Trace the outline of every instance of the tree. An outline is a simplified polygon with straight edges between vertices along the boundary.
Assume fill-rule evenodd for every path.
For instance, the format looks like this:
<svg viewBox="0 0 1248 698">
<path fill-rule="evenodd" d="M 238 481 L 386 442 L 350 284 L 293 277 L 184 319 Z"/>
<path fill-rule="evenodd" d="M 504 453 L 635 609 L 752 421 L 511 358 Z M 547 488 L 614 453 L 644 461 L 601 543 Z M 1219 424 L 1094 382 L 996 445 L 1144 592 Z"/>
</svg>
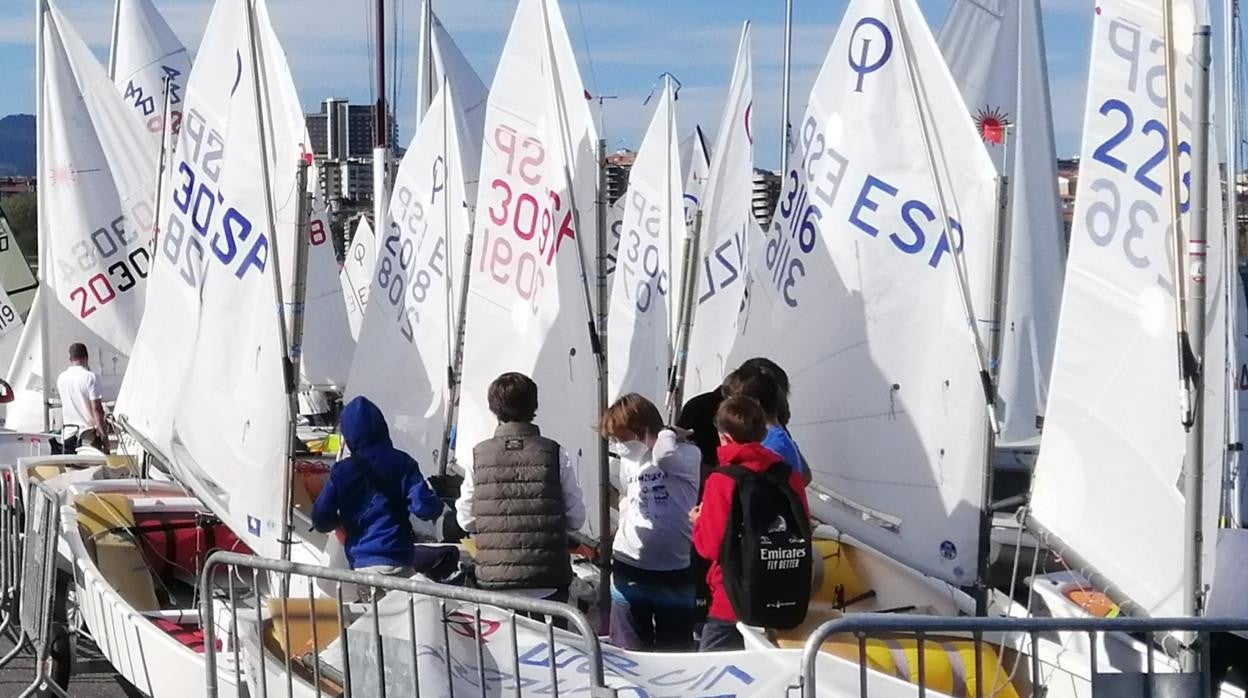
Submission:
<svg viewBox="0 0 1248 698">
<path fill-rule="evenodd" d="M 19 246 L 23 253 L 30 257 L 37 257 L 38 249 L 38 235 L 37 198 L 34 192 L 16 194 L 4 198 L 0 205 L 7 219 Z"/>
</svg>

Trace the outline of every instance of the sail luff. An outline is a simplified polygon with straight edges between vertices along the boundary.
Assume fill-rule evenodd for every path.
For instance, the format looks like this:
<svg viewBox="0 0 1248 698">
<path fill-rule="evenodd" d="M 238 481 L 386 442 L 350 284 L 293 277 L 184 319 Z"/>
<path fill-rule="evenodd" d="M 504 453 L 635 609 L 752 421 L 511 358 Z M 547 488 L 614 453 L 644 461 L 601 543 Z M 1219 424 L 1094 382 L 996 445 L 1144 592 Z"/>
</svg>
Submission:
<svg viewBox="0 0 1248 698">
<path fill-rule="evenodd" d="M 36 101 L 36 161 L 37 175 L 42 185 L 47 171 L 44 160 L 46 152 L 46 117 L 48 110 L 45 101 L 46 68 L 45 31 L 47 4 L 46 0 L 35 0 L 36 12 L 36 59 L 35 82 L 39 97 Z M 51 363 L 48 336 L 50 298 L 46 298 L 40 305 L 40 320 L 39 324 L 43 411 L 43 431 L 51 430 L 49 384 L 51 377 Z M 47 281 L 50 277 L 50 226 L 47 221 L 46 186 L 37 186 L 36 191 L 37 213 L 39 283 L 49 289 Z"/>
</svg>

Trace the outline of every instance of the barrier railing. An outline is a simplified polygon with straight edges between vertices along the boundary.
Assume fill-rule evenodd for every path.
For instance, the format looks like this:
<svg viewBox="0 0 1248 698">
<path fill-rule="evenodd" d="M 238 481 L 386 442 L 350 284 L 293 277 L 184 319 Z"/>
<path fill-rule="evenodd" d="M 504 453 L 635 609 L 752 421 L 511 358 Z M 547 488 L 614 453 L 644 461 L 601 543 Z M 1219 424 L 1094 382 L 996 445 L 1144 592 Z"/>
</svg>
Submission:
<svg viewBox="0 0 1248 698">
<path fill-rule="evenodd" d="M 1248 618 L 1051 618 L 939 617 L 883 614 L 855 614 L 824 623 L 811 634 L 803 647 L 800 681 L 802 698 L 820 696 L 816 673 L 823 644 L 834 637 L 848 637 L 850 643 L 856 642 L 859 671 L 859 695 L 866 698 L 869 673 L 872 667 L 869 641 L 882 640 L 881 650 L 895 654 L 900 637 L 914 642 L 910 655 L 918 666 L 905 667 L 919 697 L 938 693 L 927 681 L 931 677 L 929 649 L 943 644 L 952 636 L 973 642 L 973 677 L 968 678 L 965 692 L 959 688 L 956 694 L 982 698 L 1004 694 L 1035 698 L 1049 695 L 1042 668 L 1050 659 L 1042 656 L 1041 639 L 1083 634 L 1088 639 L 1087 676 L 1092 696 L 1139 696 L 1214 695 L 1210 682 L 1209 646 L 1212 633 L 1240 633 L 1248 631 Z M 1158 671 L 1157 661 L 1169 658 L 1152 644 L 1152 638 L 1172 633 L 1188 633 L 1194 638 L 1187 647 L 1201 655 L 1199 672 L 1181 673 L 1168 665 L 1169 671 Z M 1026 641 L 1012 644 L 1020 664 L 1027 669 L 1026 682 L 1011 683 L 1008 692 L 1000 683 L 1000 665 L 989 666 L 983 649 L 1012 648 L 1006 637 Z M 1123 666 L 1104 667 L 1102 640 L 1123 634 L 1139 639 L 1145 649 Z M 1062 675 L 1068 680 L 1071 667 L 1063 666 Z"/>
<path fill-rule="evenodd" d="M 10 469 L 0 470 L 0 634 L 10 633 L 17 624 L 18 599 L 23 539 L 22 497 L 19 491 L 20 485 L 14 472 Z M 14 631 L 11 636 L 17 637 Z"/>
<path fill-rule="evenodd" d="M 11 651 L 0 659 L 1 668 L 27 649 L 33 649 L 35 661 L 35 676 L 33 682 L 19 695 L 23 698 L 32 695 L 37 691 L 46 691 L 62 696 L 68 695 L 53 679 L 54 670 L 50 661 L 53 639 L 54 608 L 57 573 L 57 549 L 60 511 L 58 494 L 45 485 L 35 485 L 27 492 L 24 545 L 18 581 L 18 639 Z"/>
<path fill-rule="evenodd" d="M 322 567 L 220 551 L 209 558 L 201 573 L 201 615 L 204 634 L 207 697 L 218 698 L 222 664 L 232 667 L 234 685 L 250 682 L 252 695 L 321 696 L 502 696 L 574 694 L 613 698 L 617 693 L 606 686 L 601 644 L 587 617 L 572 606 L 541 599 L 441 584 L 426 581 Z M 277 593 L 266 599 L 259 593 L 242 603 L 231 581 L 241 578 L 242 588 L 291 590 L 300 596 Z M 224 614 L 216 610 L 224 602 Z"/>
</svg>

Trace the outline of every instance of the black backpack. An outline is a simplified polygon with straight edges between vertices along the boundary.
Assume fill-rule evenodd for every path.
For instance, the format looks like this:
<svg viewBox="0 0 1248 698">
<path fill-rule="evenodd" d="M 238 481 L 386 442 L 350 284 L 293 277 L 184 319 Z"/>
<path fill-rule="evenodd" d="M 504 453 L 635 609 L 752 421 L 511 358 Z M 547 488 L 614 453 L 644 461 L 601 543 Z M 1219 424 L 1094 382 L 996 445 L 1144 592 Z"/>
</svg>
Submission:
<svg viewBox="0 0 1248 698">
<path fill-rule="evenodd" d="M 778 629 L 793 629 L 805 620 L 811 594 L 813 554 L 810 538 L 810 523 L 798 496 L 789 483 L 790 467 L 783 462 L 776 462 L 760 474 L 741 465 L 724 465 L 715 471 L 732 478 L 736 483 L 728 522 L 719 557 L 727 596 L 739 621 L 749 625 Z"/>
</svg>

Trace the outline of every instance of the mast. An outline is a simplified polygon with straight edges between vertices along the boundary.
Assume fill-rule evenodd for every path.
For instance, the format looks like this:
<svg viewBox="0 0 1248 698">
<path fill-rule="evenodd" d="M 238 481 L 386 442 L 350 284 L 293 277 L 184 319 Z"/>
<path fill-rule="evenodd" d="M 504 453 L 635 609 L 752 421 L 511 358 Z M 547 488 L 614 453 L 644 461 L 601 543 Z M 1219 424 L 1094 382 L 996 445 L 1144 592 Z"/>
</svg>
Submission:
<svg viewBox="0 0 1248 698">
<path fill-rule="evenodd" d="M 418 122 L 423 118 L 430 105 L 434 91 L 433 84 L 434 77 L 433 48 L 432 0 L 422 0 L 420 20 L 421 25 L 418 65 L 416 105 Z M 447 83 L 443 79 L 443 86 Z"/>
<path fill-rule="evenodd" d="M 1195 372 L 1191 377 L 1192 418 L 1187 427 L 1184 473 L 1185 521 L 1184 556 L 1185 561 L 1184 596 L 1184 615 L 1199 616 L 1203 611 L 1202 567 L 1204 451 L 1203 435 L 1204 417 L 1203 404 L 1206 295 L 1206 269 L 1210 111 L 1209 107 L 1211 27 L 1206 24 L 1196 28 L 1194 46 L 1193 117 L 1190 226 L 1187 257 L 1189 278 L 1188 335 Z M 1196 670 L 1199 659 L 1199 650 L 1188 649 L 1183 652 L 1184 669 Z"/>
<path fill-rule="evenodd" d="M 387 115 L 385 68 L 385 0 L 375 0 L 376 26 L 375 82 L 376 100 L 374 107 L 373 189 L 374 230 L 380 239 L 384 238 L 387 228 L 386 220 L 388 196 L 388 166 L 390 142 L 390 124 Z"/>
<path fill-rule="evenodd" d="M 598 336 L 596 349 L 600 362 L 598 381 L 598 409 L 600 418 L 606 409 L 608 400 L 607 353 L 605 334 L 607 326 L 609 294 L 606 278 L 607 256 L 607 232 L 606 139 L 601 137 L 597 143 L 596 160 L 598 169 L 597 192 L 595 199 L 596 211 L 596 276 L 598 312 L 597 317 Z M 608 608 L 610 601 L 610 562 L 612 554 L 612 540 L 607 534 L 610 529 L 610 494 L 611 490 L 608 445 L 605 438 L 600 438 L 598 442 L 599 474 L 599 537 L 597 553 L 601 572 L 599 591 L 599 608 Z"/>
<path fill-rule="evenodd" d="M 45 432 L 51 430 L 49 384 L 52 379 L 49 340 L 49 304 L 56 301 L 55 297 L 50 298 L 48 294 L 56 294 L 53 285 L 49 283 L 52 267 L 50 257 L 51 251 L 49 241 L 51 231 L 45 221 L 46 205 L 45 196 L 46 186 L 36 186 L 39 285 L 40 283 L 39 321 L 43 406 L 43 428 Z M 44 175 L 43 159 L 46 152 L 45 135 L 44 103 L 46 95 L 46 71 L 44 49 L 44 26 L 47 7 L 45 0 L 36 0 L 36 115 L 37 179 Z"/>
<path fill-rule="evenodd" d="M 793 0 L 785 0 L 785 7 L 782 82 L 782 118 L 780 146 L 781 150 L 781 178 L 787 177 L 788 169 L 789 147 L 791 124 L 790 112 L 791 80 L 792 29 L 793 11 Z"/>
<path fill-rule="evenodd" d="M 291 467 L 295 416 L 298 412 L 297 394 L 298 372 L 291 357 L 292 348 L 284 317 L 283 290 L 276 219 L 273 207 L 273 188 L 269 169 L 270 147 L 267 137 L 265 106 L 262 86 L 260 48 L 258 44 L 255 0 L 247 0 L 247 38 L 252 71 L 252 87 L 256 110 L 255 114 L 258 140 L 260 148 L 259 157 L 262 190 L 264 194 L 266 223 L 272 234 L 270 240 L 273 268 L 272 281 L 279 314 L 277 327 L 287 401 L 289 437 L 285 441 L 283 480 L 284 503 L 281 536 L 281 560 L 290 561 L 292 531 L 291 480 Z M 300 223 L 298 237 L 307 238 Z M 288 576 L 283 578 L 283 584 L 289 584 Z M 299 196 L 306 198 L 302 190 Z"/>
<path fill-rule="evenodd" d="M 1180 123 L 1176 74 L 1173 0 L 1163 0 L 1163 22 L 1164 66 L 1166 81 L 1166 131 L 1169 135 L 1167 147 L 1168 180 L 1171 184 L 1168 200 L 1170 219 L 1174 225 L 1172 265 L 1175 293 L 1176 359 L 1179 367 L 1181 408 L 1184 427 L 1190 429 L 1196 402 L 1200 396 L 1194 392 L 1190 379 L 1196 370 L 1192 358 L 1186 307 L 1188 290 L 1183 265 L 1184 227 L 1182 223 L 1179 188 L 1180 176 L 1178 131 Z"/>
<path fill-rule="evenodd" d="M 677 338 L 669 390 L 669 420 L 675 422 L 683 405 L 685 376 L 688 360 L 688 354 L 695 304 L 697 270 L 696 261 L 700 253 L 699 242 L 703 217 L 703 212 L 700 202 L 695 217 L 693 230 L 686 233 L 683 246 L 682 259 L 682 286 L 679 293 L 678 325 Z"/>
<path fill-rule="evenodd" d="M 121 8 L 120 7 L 122 0 L 115 0 L 114 5 L 114 11 L 112 21 L 109 58 L 107 65 L 107 73 L 110 80 L 115 81 L 116 77 L 117 44 L 119 35 L 120 15 Z"/>
<path fill-rule="evenodd" d="M 459 400 L 462 386 L 462 367 L 464 352 L 464 345 L 472 254 L 474 240 L 473 229 L 470 225 L 466 232 L 459 293 L 452 305 L 453 330 L 451 361 L 448 371 L 448 399 L 442 446 L 439 455 L 439 475 L 445 475 L 447 469 L 453 429 L 457 421 Z M 444 153 L 449 149 L 449 137 L 446 124 L 457 115 L 448 109 L 443 115 L 444 133 Z M 444 208 L 444 230 L 450 231 L 451 206 L 458 204 L 448 199 Z M 443 75 L 441 89 L 449 91 L 449 76 Z M 443 105 L 445 110 L 451 99 L 443 98 Z M 448 290 L 448 302 L 451 297 L 449 290 L 454 290 L 452 285 Z M 450 275 L 446 278 L 449 286 Z M 448 91 L 446 97 L 452 94 Z"/>
</svg>

